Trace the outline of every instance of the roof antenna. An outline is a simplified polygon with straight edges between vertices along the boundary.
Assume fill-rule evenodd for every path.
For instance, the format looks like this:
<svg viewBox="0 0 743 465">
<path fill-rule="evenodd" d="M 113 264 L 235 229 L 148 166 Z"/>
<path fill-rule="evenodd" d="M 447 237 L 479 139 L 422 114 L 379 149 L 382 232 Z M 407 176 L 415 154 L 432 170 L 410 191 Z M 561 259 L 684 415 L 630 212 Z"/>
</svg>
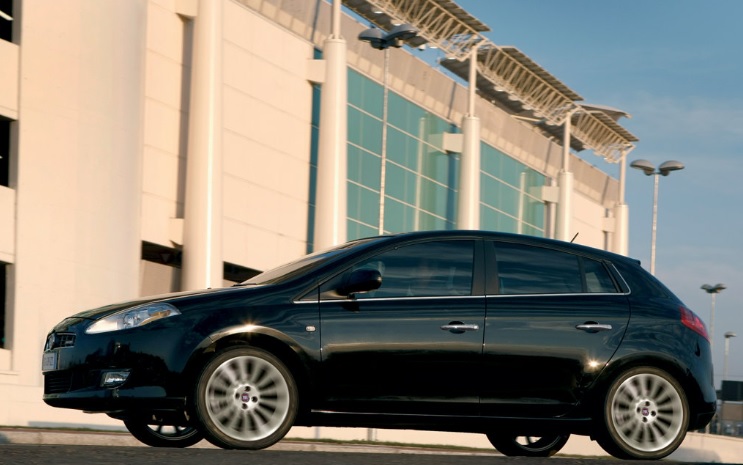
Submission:
<svg viewBox="0 0 743 465">
<path fill-rule="evenodd" d="M 576 239 L 579 234 L 579 232 L 577 232 L 573 237 L 570 242 L 571 243 L 573 243 L 575 239 Z"/>
</svg>

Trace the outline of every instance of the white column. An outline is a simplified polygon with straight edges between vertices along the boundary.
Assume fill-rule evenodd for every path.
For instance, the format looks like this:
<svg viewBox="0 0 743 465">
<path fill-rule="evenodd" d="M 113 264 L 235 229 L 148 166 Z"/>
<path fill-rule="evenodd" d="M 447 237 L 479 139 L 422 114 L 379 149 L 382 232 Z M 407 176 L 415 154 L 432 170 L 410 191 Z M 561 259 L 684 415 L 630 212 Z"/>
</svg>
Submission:
<svg viewBox="0 0 743 465">
<path fill-rule="evenodd" d="M 222 35 L 223 0 L 198 1 L 198 14 L 194 20 L 194 35 L 189 130 L 184 218 L 182 289 L 187 290 L 211 287 L 221 287 L 223 283 L 222 236 Z"/>
<path fill-rule="evenodd" d="M 570 241 L 572 238 L 570 234 L 570 219 L 572 216 L 572 193 L 574 181 L 574 176 L 572 172 L 562 170 L 558 175 L 559 196 L 557 206 L 556 231 L 555 238 L 559 240 Z"/>
<path fill-rule="evenodd" d="M 460 163 L 459 188 L 457 210 L 457 228 L 477 230 L 480 226 L 480 119 L 473 116 L 465 116 L 463 120 L 462 128 L 464 137 Z"/>
<path fill-rule="evenodd" d="M 555 238 L 559 240 L 567 241 L 571 240 L 570 234 L 571 230 L 572 207 L 573 173 L 569 171 L 570 142 L 571 138 L 571 118 L 576 110 L 572 110 L 567 113 L 564 124 L 563 151 L 562 168 L 558 174 L 558 178 L 559 196 L 557 205 L 556 224 Z"/>
<path fill-rule="evenodd" d="M 617 205 L 614 207 L 615 229 L 613 235 L 613 246 L 612 251 L 619 254 L 628 256 L 628 232 L 629 214 L 628 207 L 625 203 L 626 169 L 626 153 L 623 151 L 620 163 L 619 186 L 619 197 Z"/>
<path fill-rule="evenodd" d="M 322 85 L 319 129 L 317 179 L 315 206 L 314 239 L 314 250 L 319 250 L 345 242 L 347 238 L 347 119 L 347 49 L 345 40 L 340 36 L 340 0 L 335 0 L 333 4 L 333 32 L 324 43 L 323 55 L 326 65 L 325 81 Z"/>
<path fill-rule="evenodd" d="M 457 210 L 457 228 L 475 230 L 480 228 L 480 173 L 481 155 L 480 146 L 481 124 L 480 119 L 475 116 L 475 108 L 477 65 L 477 46 L 471 49 L 468 85 L 468 111 L 462 122 L 463 144 L 460 160 L 459 188 Z"/>
</svg>

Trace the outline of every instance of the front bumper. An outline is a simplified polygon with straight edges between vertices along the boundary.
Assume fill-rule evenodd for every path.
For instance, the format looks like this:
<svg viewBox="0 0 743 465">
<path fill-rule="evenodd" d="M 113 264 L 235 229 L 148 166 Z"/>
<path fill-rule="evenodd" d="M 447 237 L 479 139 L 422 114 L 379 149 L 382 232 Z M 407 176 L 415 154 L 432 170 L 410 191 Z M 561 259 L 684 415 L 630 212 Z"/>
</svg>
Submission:
<svg viewBox="0 0 743 465">
<path fill-rule="evenodd" d="M 43 355 L 44 401 L 49 406 L 104 413 L 132 410 L 142 411 L 183 409 L 186 397 L 190 391 L 190 384 L 184 381 L 183 370 L 193 347 L 183 348 L 180 330 L 170 328 L 147 328 L 98 334 L 85 334 L 84 329 L 91 321 L 67 320 L 50 333 Z"/>
</svg>

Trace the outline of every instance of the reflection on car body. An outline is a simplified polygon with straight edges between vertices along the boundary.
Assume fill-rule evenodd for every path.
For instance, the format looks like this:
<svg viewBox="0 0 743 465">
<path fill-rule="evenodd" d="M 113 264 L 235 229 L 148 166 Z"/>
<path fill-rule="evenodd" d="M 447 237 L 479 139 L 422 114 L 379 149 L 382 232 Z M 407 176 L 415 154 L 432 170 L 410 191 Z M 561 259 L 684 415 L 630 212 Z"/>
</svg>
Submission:
<svg viewBox="0 0 743 465">
<path fill-rule="evenodd" d="M 419 429 L 484 433 L 498 450 L 507 455 L 548 456 L 557 452 L 572 434 L 589 435 L 610 453 L 621 458 L 657 459 L 676 450 L 688 430 L 705 427 L 714 413 L 716 403 L 708 338 L 703 322 L 635 260 L 583 246 L 520 235 L 470 231 L 414 232 L 359 240 L 303 258 L 257 276 L 235 287 L 159 296 L 83 312 L 62 321 L 50 332 L 44 352 L 45 402 L 52 406 L 100 412 L 122 420 L 135 437 L 152 446 L 185 447 L 205 438 L 224 448 L 263 449 L 280 440 L 293 425 Z"/>
</svg>

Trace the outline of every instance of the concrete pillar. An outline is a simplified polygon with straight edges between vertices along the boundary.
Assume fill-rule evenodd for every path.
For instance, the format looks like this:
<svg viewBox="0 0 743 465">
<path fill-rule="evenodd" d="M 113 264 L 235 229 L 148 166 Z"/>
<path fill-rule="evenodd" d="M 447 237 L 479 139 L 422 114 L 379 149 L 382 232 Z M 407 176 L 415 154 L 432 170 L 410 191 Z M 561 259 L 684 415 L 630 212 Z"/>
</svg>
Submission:
<svg viewBox="0 0 743 465">
<path fill-rule="evenodd" d="M 626 151 L 622 151 L 622 156 L 620 162 L 619 187 L 619 197 L 617 205 L 614 208 L 615 228 L 613 236 L 612 251 L 619 254 L 628 256 L 628 242 L 629 214 L 628 207 L 625 203 L 626 169 Z"/>
<path fill-rule="evenodd" d="M 314 241 L 314 250 L 319 250 L 345 242 L 347 238 L 347 116 L 347 49 L 345 40 L 340 36 L 340 0 L 336 0 L 333 5 L 333 34 L 324 42 L 323 55 L 326 65 L 325 81 L 322 86 L 320 112 L 317 170 L 317 183 L 315 203 Z"/>
<path fill-rule="evenodd" d="M 480 146 L 481 124 L 479 118 L 475 116 L 477 61 L 478 49 L 476 45 L 471 51 L 469 62 L 468 85 L 468 104 L 467 113 L 462 122 L 463 143 L 460 161 L 459 192 L 457 210 L 457 228 L 475 230 L 480 228 L 480 169 L 481 157 Z"/>
<path fill-rule="evenodd" d="M 464 138 L 460 162 L 459 187 L 457 210 L 457 229 L 480 229 L 480 130 L 481 125 L 479 118 L 472 116 L 465 116 L 463 120 L 462 128 Z"/>
<path fill-rule="evenodd" d="M 570 235 L 571 231 L 572 209 L 572 194 L 574 177 L 572 172 L 569 171 L 570 143 L 571 137 L 571 118 L 576 110 L 570 110 L 565 117 L 564 126 L 562 168 L 558 174 L 558 181 L 559 195 L 556 216 L 556 223 L 555 238 L 559 240 L 569 241 L 573 238 Z"/>
<path fill-rule="evenodd" d="M 188 290 L 223 286 L 222 231 L 222 59 L 222 26 L 223 0 L 198 1 L 198 13 L 194 21 L 194 36 L 186 183 L 186 190 L 184 216 L 182 290 Z"/>
</svg>

